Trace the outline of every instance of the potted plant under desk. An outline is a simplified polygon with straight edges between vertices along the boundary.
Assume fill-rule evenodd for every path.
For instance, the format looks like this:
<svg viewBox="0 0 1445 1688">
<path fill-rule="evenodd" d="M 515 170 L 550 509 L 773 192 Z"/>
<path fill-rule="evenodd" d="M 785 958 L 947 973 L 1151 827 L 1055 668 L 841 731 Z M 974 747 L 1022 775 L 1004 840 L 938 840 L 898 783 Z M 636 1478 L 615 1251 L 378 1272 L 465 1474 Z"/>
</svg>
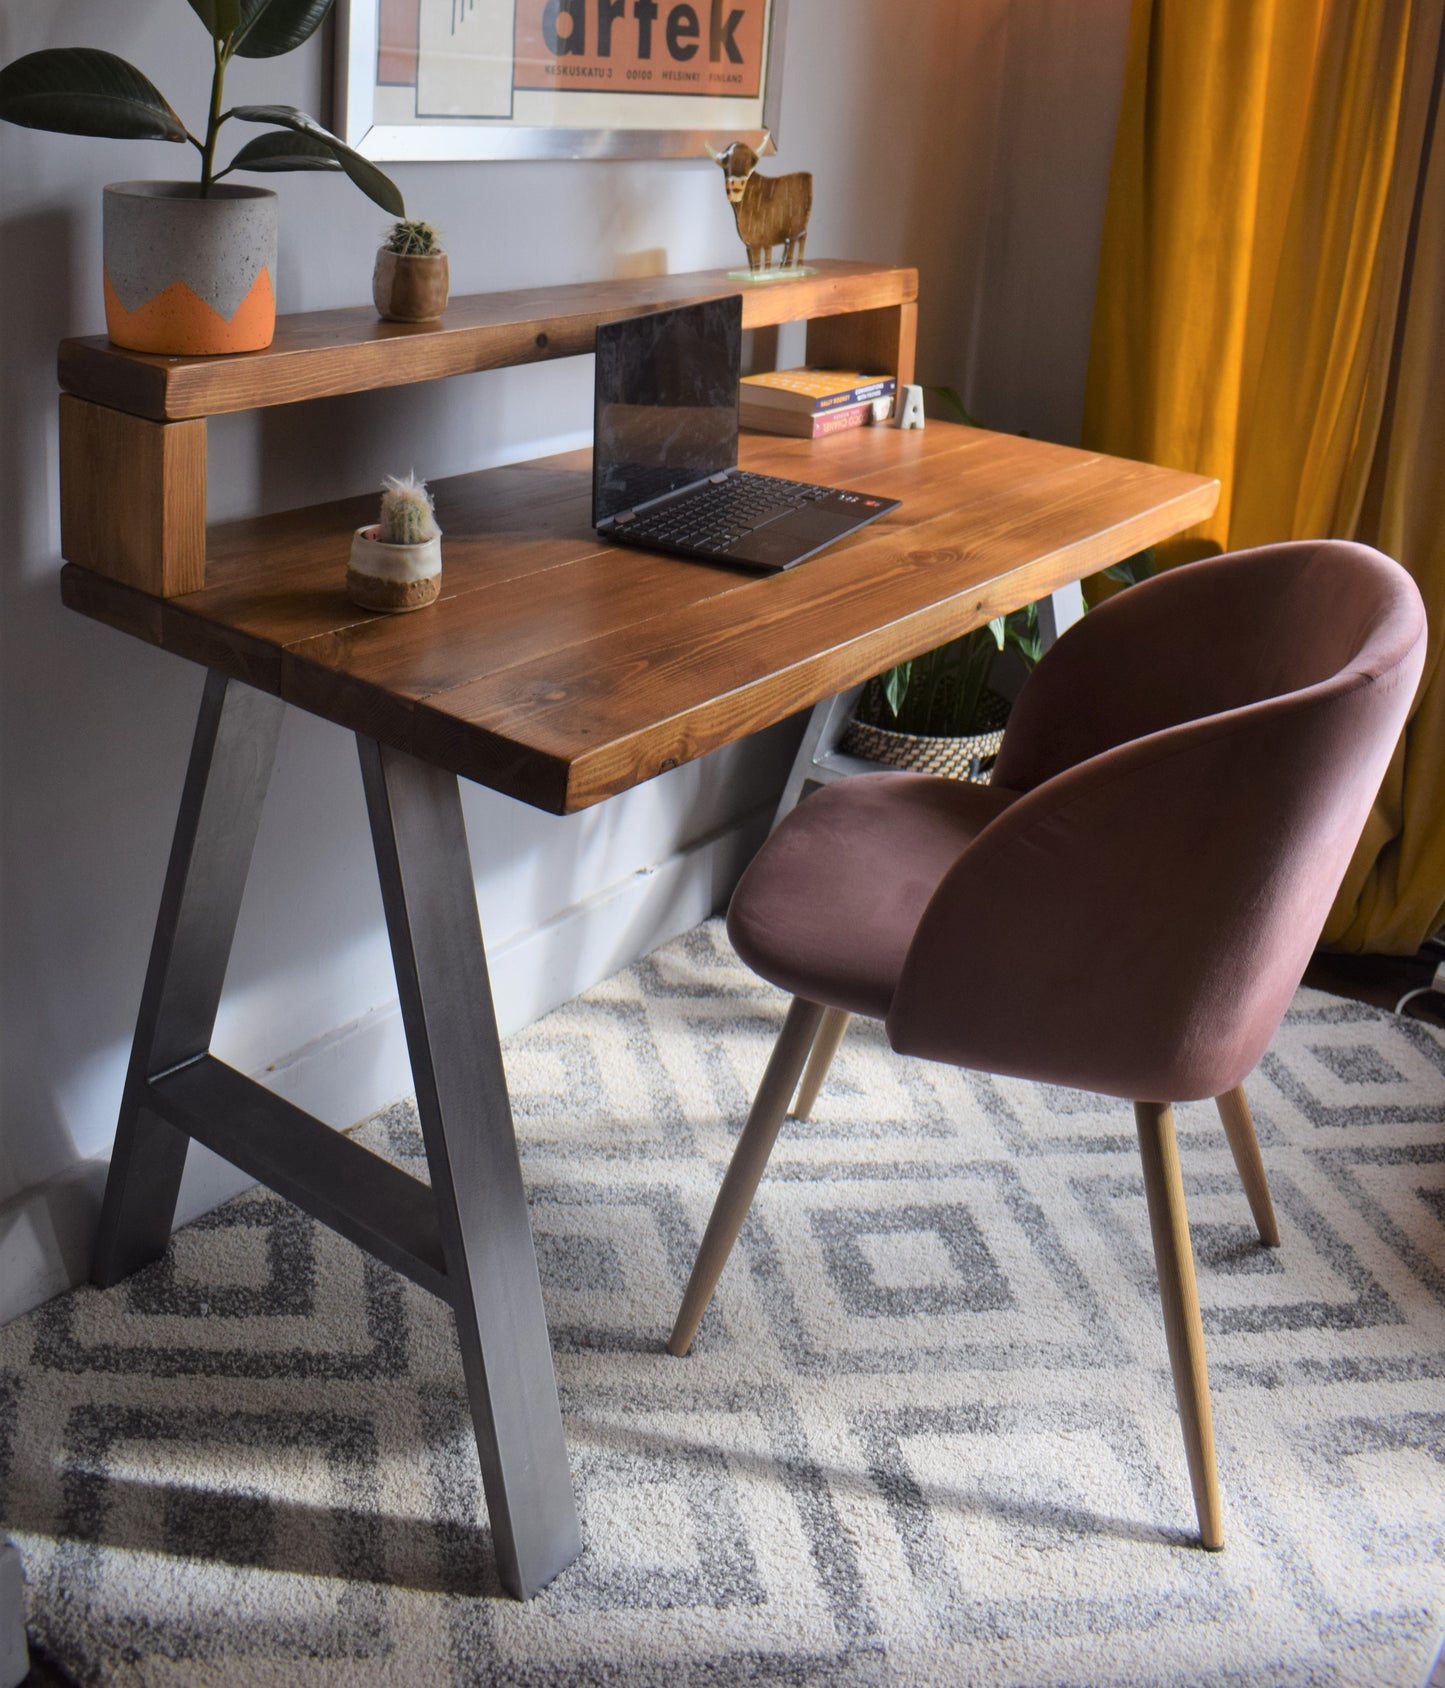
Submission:
<svg viewBox="0 0 1445 1688">
<path fill-rule="evenodd" d="M 1001 654 L 1011 646 L 1027 670 L 1039 659 L 1040 643 L 1036 608 L 1028 606 L 877 676 L 865 686 L 838 747 L 845 753 L 889 767 L 986 783 L 999 750 L 1010 707 L 1009 698 L 992 684 Z M 980 426 L 952 387 L 925 387 L 927 411 L 971 427 Z"/>
<path fill-rule="evenodd" d="M 905 770 L 986 782 L 999 749 L 1009 711 L 1009 700 L 990 684 L 999 655 L 1008 647 L 1016 650 L 1027 668 L 1039 657 L 1037 611 L 1030 606 L 879 675 L 865 687 L 838 748 L 849 754 Z"/>
<path fill-rule="evenodd" d="M 1003 653 L 1012 651 L 1026 673 L 1038 661 L 1042 649 L 1036 605 L 1030 605 L 874 678 L 865 686 L 838 747 L 846 753 L 892 767 L 986 783 L 1001 745 L 1010 707 L 1005 687 L 997 685 Z M 1104 577 L 1124 587 L 1154 572 L 1153 551 L 1144 551 L 1104 571 Z"/>
<path fill-rule="evenodd" d="M 329 11 L 333 0 L 188 0 L 211 38 L 213 71 L 204 132 L 196 136 L 143 73 L 118 56 L 93 48 L 49 48 L 25 55 L 0 69 L 0 119 L 41 130 L 124 139 L 159 139 L 193 146 L 201 157 L 197 181 L 121 181 L 105 188 L 103 245 L 106 322 L 111 341 L 129 349 L 171 356 L 260 350 L 272 342 L 275 316 L 276 196 L 267 189 L 222 182 L 231 172 L 344 171 L 359 188 L 396 218 L 405 216 L 403 197 L 388 177 L 302 111 L 286 105 L 223 106 L 224 75 L 233 57 L 270 58 L 292 51 L 311 36 Z M 217 146 L 221 128 L 232 118 L 267 126 L 218 169 Z"/>
</svg>

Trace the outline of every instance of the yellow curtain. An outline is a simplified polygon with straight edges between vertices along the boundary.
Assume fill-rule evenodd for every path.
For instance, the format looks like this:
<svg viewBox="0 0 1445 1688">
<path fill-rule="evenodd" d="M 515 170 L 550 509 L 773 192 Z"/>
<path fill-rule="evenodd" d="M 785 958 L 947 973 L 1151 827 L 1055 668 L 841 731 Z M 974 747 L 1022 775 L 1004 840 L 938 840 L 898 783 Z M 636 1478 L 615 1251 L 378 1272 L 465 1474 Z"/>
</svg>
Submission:
<svg viewBox="0 0 1445 1688">
<path fill-rule="evenodd" d="M 1214 518 L 1162 549 L 1161 562 L 1295 537 L 1346 536 L 1377 545 L 1411 570 L 1430 610 L 1430 648 L 1421 692 L 1323 936 L 1335 948 L 1409 954 L 1445 923 L 1445 255 L 1445 114 L 1440 113 L 1445 0 L 1136 0 L 1104 235 L 1085 416 L 1086 445 L 1217 476 L 1223 489 Z"/>
</svg>

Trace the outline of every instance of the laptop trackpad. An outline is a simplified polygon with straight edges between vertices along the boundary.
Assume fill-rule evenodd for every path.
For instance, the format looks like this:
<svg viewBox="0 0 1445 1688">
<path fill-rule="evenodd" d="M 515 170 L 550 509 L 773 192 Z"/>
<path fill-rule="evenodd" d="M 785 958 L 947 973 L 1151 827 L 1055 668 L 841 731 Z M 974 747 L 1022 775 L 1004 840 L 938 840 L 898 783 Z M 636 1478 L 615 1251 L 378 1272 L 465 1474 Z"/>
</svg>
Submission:
<svg viewBox="0 0 1445 1688">
<path fill-rule="evenodd" d="M 726 558 L 764 568 L 781 569 L 812 554 L 835 539 L 859 526 L 859 516 L 855 510 L 839 511 L 811 504 L 801 509 L 792 511 L 737 539 L 727 547 Z"/>
</svg>

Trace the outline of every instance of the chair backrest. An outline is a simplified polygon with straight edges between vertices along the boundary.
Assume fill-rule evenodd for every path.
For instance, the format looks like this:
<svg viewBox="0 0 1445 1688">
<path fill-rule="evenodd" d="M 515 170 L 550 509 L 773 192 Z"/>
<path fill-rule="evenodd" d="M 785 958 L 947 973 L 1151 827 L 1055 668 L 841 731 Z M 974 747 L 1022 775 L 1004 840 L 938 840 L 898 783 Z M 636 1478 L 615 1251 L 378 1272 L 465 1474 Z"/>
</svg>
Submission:
<svg viewBox="0 0 1445 1688">
<path fill-rule="evenodd" d="M 1224 1093 L 1245 1078 L 1274 1034 L 1313 949 L 1411 705 L 1425 656 L 1425 614 L 1408 574 L 1379 552 L 1346 541 L 1312 541 L 1271 546 L 1184 566 L 1117 595 L 1070 629 L 1039 665 L 1017 700 L 993 779 L 1024 794 L 972 843 L 939 887 L 915 933 L 888 1019 L 889 1039 L 902 1052 L 1144 1100 L 1173 1101 Z"/>
</svg>

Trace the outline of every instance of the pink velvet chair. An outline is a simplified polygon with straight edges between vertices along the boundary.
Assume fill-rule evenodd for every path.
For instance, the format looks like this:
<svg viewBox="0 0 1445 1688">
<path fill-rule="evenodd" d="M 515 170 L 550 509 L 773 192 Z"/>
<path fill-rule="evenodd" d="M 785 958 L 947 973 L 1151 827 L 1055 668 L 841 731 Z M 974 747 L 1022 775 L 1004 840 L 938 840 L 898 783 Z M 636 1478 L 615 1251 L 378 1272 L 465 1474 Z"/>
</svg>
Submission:
<svg viewBox="0 0 1445 1688">
<path fill-rule="evenodd" d="M 1414 582 L 1395 562 L 1360 544 L 1321 540 L 1275 545 L 1187 565 L 1124 591 L 1086 616 L 1043 658 L 1018 698 L 989 787 L 900 773 L 855 777 L 815 793 L 778 827 L 745 873 L 729 909 L 728 932 L 745 963 L 795 996 L 704 1235 L 669 1348 L 686 1354 L 737 1236 L 821 1023 L 854 1013 L 883 1020 L 893 1049 L 933 1060 L 1117 1096 L 1133 1102 L 1169 1350 L 1202 1543 L 1216 1549 L 1223 1539 L 1202 1328 L 1171 1103 L 1215 1096 L 1263 1243 L 1280 1240 L 1242 1083 L 1274 1035 L 1310 956 L 1408 712 L 1424 662 L 1426 618 Z"/>
</svg>

